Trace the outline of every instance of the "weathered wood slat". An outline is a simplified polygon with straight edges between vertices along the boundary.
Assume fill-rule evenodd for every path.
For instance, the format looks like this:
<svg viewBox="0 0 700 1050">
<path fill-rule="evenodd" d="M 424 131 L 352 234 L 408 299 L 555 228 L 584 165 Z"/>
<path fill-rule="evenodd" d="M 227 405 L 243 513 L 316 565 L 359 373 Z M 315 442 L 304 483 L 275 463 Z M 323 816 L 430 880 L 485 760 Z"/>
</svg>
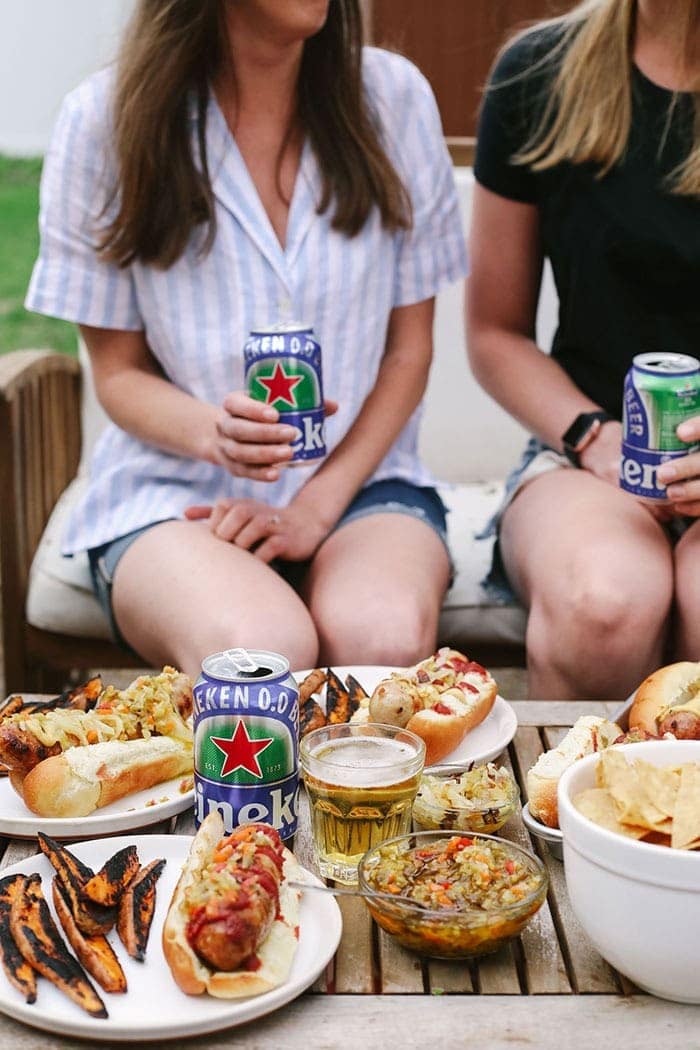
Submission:
<svg viewBox="0 0 700 1050">
<path fill-rule="evenodd" d="M 521 995 L 521 988 L 516 963 L 512 945 L 508 944 L 494 954 L 485 956 L 478 960 L 478 984 L 480 992 L 485 995 Z"/>
<path fill-rule="evenodd" d="M 475 990 L 470 967 L 468 961 L 429 960 L 427 964 L 428 983 L 429 991 L 434 995 L 459 993 L 471 995 Z"/>
<path fill-rule="evenodd" d="M 550 908 L 549 900 L 545 900 L 543 906 L 524 928 L 520 938 L 524 959 L 527 990 L 535 994 L 567 994 L 572 990 L 559 942 L 554 920 Z M 517 814 L 499 833 L 503 837 L 528 850 L 532 849 L 531 839 Z M 504 757 L 504 763 L 514 774 L 514 770 L 509 757 Z"/>
<path fill-rule="evenodd" d="M 618 985 L 612 970 L 592 946 L 571 909 L 565 882 L 563 865 L 549 853 L 547 846 L 538 839 L 533 839 L 533 846 L 546 865 L 550 878 L 550 891 L 549 898 L 558 936 L 564 956 L 569 960 L 574 988 L 577 992 L 596 993 L 614 993 L 618 991 Z M 526 798 L 525 774 L 544 748 L 536 728 L 525 727 L 518 730 L 514 743 L 515 747 L 516 765 L 524 801 Z"/>
<path fill-rule="evenodd" d="M 420 993 L 424 991 L 424 984 L 420 956 L 404 948 L 390 935 L 379 928 L 378 933 L 378 946 L 380 977 L 380 991 L 384 994 L 395 994 Z"/>
<path fill-rule="evenodd" d="M 572 725 L 580 716 L 596 714 L 602 717 L 611 717 L 618 710 L 621 705 L 619 701 L 511 701 L 511 705 L 515 711 L 520 726 L 552 726 Z"/>
<path fill-rule="evenodd" d="M 343 935 L 335 960 L 335 989 L 337 993 L 371 994 L 374 989 L 372 934 L 372 920 L 364 903 L 360 898 L 339 897 L 338 901 L 343 919 Z"/>
<path fill-rule="evenodd" d="M 322 996 L 307 994 L 274 1012 L 244 1025 L 192 1039 L 158 1043 L 173 1050 L 272 1050 L 283 1046 L 287 1050 L 309 1050 L 314 1047 L 332 1050 L 387 1044 L 391 1047 L 439 1046 L 443 1050 L 463 1050 L 466 1045 L 483 1046 L 493 1050 L 511 1050 L 515 1047 L 535 1047 L 539 1050 L 580 1050 L 581 1045 L 614 1047 L 618 1050 L 669 1050 L 697 1046 L 698 1008 L 641 996 L 627 1000 L 605 996 L 470 997 L 466 1003 L 461 996 L 365 996 L 360 1003 L 355 996 Z M 0 1017 L 0 1048 L 18 1050 L 84 1050 L 86 1042 L 36 1031 L 7 1017 Z"/>
</svg>

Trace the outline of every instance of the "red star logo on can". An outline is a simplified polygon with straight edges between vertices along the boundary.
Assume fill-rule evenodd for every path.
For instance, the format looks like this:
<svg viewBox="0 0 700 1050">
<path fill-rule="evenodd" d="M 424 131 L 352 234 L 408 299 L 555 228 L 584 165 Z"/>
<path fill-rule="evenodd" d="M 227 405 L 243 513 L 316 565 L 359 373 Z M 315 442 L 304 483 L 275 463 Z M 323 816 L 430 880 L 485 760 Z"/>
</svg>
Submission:
<svg viewBox="0 0 700 1050">
<path fill-rule="evenodd" d="M 295 388 L 303 380 L 302 376 L 287 375 L 281 362 L 277 360 L 272 376 L 265 378 L 258 376 L 257 381 L 267 389 L 266 404 L 273 404 L 277 400 L 283 400 L 292 407 L 296 407 L 296 401 L 293 393 Z"/>
<path fill-rule="evenodd" d="M 211 737 L 211 741 L 225 756 L 220 775 L 225 776 L 241 769 L 246 771 L 258 779 L 262 779 L 263 775 L 257 756 L 261 753 L 273 742 L 273 738 L 252 739 L 248 734 L 244 721 L 239 718 L 232 738 Z"/>
</svg>

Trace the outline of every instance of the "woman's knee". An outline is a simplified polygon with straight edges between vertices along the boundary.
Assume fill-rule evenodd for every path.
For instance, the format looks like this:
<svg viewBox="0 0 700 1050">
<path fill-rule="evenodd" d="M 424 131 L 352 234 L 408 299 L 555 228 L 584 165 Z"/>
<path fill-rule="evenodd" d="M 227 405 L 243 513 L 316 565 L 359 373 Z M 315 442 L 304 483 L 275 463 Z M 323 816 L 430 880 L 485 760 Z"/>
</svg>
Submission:
<svg viewBox="0 0 700 1050">
<path fill-rule="evenodd" d="M 574 663 L 580 667 L 582 661 L 613 661 L 624 664 L 633 664 L 644 659 L 644 653 L 657 649 L 669 616 L 673 590 L 671 573 L 660 572 L 643 580 L 625 581 L 611 572 L 600 574 L 592 572 L 573 575 L 566 588 L 557 588 L 556 593 L 534 592 L 528 629 L 528 654 L 532 660 L 553 662 L 560 666 Z"/>
<path fill-rule="evenodd" d="M 433 604 L 405 597 L 392 603 L 378 601 L 360 608 L 342 610 L 316 621 L 324 659 L 342 663 L 385 664 L 399 666 L 407 666 L 424 658 L 435 649 L 439 609 Z"/>
</svg>

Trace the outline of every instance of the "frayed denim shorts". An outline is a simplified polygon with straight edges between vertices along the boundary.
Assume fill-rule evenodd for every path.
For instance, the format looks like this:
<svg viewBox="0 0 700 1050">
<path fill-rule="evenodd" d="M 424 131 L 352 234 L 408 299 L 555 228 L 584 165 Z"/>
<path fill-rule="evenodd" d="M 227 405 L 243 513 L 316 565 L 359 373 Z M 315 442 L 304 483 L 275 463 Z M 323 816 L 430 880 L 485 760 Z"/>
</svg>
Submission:
<svg viewBox="0 0 700 1050">
<path fill-rule="evenodd" d="M 399 513 L 414 517 L 428 525 L 437 535 L 443 544 L 450 560 L 450 572 L 452 578 L 453 566 L 447 540 L 446 508 L 436 489 L 429 486 L 421 487 L 404 480 L 392 478 L 371 483 L 358 493 L 336 525 L 333 532 L 358 519 L 380 513 Z M 110 623 L 114 640 L 124 647 L 130 649 L 118 630 L 112 606 L 112 586 L 116 567 L 122 556 L 140 535 L 162 522 L 161 520 L 142 527 L 88 551 L 93 590 Z M 308 567 L 308 562 L 294 562 L 276 561 L 271 566 L 292 586 L 297 588 Z"/>
</svg>

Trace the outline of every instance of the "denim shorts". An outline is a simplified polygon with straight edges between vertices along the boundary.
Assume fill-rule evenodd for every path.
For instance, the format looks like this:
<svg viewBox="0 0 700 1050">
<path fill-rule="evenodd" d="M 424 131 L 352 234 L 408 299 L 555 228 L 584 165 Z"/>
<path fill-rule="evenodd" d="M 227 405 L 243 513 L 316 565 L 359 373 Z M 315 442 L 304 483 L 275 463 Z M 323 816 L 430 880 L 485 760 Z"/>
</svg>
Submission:
<svg viewBox="0 0 700 1050">
<path fill-rule="evenodd" d="M 360 490 L 334 528 L 334 532 L 353 521 L 378 513 L 400 513 L 417 518 L 433 529 L 443 544 L 450 559 L 450 569 L 452 574 L 452 564 L 447 539 L 446 509 L 437 491 L 432 486 L 421 487 L 401 479 L 388 479 L 374 482 Z M 125 552 L 139 536 L 163 521 L 176 519 L 163 519 L 144 526 L 88 551 L 93 590 L 109 621 L 114 640 L 131 651 L 118 629 L 112 606 L 112 585 L 117 564 Z M 308 562 L 289 562 L 278 560 L 271 565 L 292 587 L 298 588 L 308 567 Z"/>
</svg>

